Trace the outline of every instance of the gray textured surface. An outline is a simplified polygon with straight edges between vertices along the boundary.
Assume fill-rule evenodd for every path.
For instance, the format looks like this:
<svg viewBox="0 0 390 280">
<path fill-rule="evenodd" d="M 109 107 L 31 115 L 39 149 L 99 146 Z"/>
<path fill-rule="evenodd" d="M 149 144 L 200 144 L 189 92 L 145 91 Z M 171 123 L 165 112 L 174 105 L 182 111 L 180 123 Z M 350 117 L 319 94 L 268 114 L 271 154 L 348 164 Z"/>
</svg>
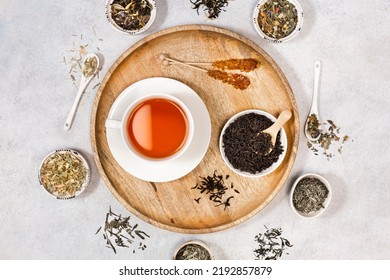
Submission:
<svg viewBox="0 0 390 280">
<path fill-rule="evenodd" d="M 253 250 L 257 247 L 253 237 L 267 227 L 282 227 L 284 236 L 294 245 L 283 259 L 390 259 L 390 235 L 389 138 L 390 134 L 389 119 L 390 44 L 388 27 L 390 2 L 386 0 L 362 1 L 300 1 L 306 15 L 302 32 L 291 42 L 279 45 L 270 44 L 258 37 L 250 21 L 256 1 L 231 0 L 226 12 L 215 21 L 207 21 L 190 8 L 189 1 L 157 1 L 159 10 L 155 23 L 146 33 L 135 37 L 122 35 L 110 27 L 105 18 L 103 1 L 2 1 L 0 6 L 0 259 L 168 259 L 179 244 L 190 239 L 200 239 L 208 243 L 218 259 L 254 259 Z M 313 82 L 312 75 L 314 59 L 321 59 L 323 63 L 320 115 L 333 120 L 354 140 L 345 144 L 343 154 L 328 161 L 323 157 L 316 157 L 308 150 L 302 133 L 297 159 L 290 177 L 281 192 L 265 209 L 243 224 L 222 232 L 200 235 L 187 235 L 170 232 L 151 226 L 132 215 L 131 221 L 151 235 L 145 251 L 119 250 L 116 255 L 105 247 L 103 237 L 94 233 L 102 224 L 109 206 L 118 213 L 129 214 L 111 194 L 100 178 L 92 158 L 89 137 L 89 126 L 92 104 L 96 90 L 89 88 L 82 101 L 72 130 L 66 133 L 61 129 L 75 96 L 76 89 L 69 78 L 68 67 L 62 63 L 63 57 L 72 46 L 72 42 L 91 44 L 90 50 L 100 49 L 105 58 L 105 64 L 99 80 L 119 55 L 140 39 L 162 29 L 183 24 L 209 24 L 235 31 L 259 44 L 280 66 L 288 78 L 297 100 L 302 126 L 310 105 Z M 86 155 L 93 168 L 92 182 L 86 191 L 76 199 L 69 201 L 58 201 L 47 195 L 40 187 L 37 180 L 38 166 L 45 155 L 52 150 L 67 147 L 78 149 Z M 326 212 L 316 220 L 305 220 L 296 216 L 289 207 L 288 196 L 293 179 L 306 172 L 315 172 L 327 177 L 333 188 L 333 198 Z"/>
</svg>

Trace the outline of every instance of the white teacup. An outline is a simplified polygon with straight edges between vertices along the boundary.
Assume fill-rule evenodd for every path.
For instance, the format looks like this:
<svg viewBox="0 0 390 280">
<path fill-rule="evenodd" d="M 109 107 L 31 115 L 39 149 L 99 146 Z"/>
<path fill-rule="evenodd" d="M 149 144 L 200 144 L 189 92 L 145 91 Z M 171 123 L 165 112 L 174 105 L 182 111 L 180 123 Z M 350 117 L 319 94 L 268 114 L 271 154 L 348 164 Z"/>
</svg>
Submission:
<svg viewBox="0 0 390 280">
<path fill-rule="evenodd" d="M 156 162 L 166 162 L 177 158 L 183 154 L 188 148 L 193 138 L 194 130 L 194 123 L 192 115 L 190 111 L 186 105 L 182 101 L 175 97 L 171 95 L 167 94 L 151 94 L 139 98 L 130 104 L 123 115 L 122 120 L 107 119 L 105 123 L 105 127 L 108 128 L 120 129 L 121 133 L 122 140 L 125 145 L 130 152 L 140 158 L 147 161 Z M 179 108 L 184 113 L 186 121 L 186 134 L 181 146 L 177 151 L 170 155 L 165 157 L 153 157 L 147 156 L 141 153 L 135 146 L 132 142 L 130 138 L 129 134 L 127 130 L 127 126 L 132 113 L 136 111 L 139 106 L 145 102 L 154 99 L 163 99 L 167 100 L 176 104 Z"/>
</svg>

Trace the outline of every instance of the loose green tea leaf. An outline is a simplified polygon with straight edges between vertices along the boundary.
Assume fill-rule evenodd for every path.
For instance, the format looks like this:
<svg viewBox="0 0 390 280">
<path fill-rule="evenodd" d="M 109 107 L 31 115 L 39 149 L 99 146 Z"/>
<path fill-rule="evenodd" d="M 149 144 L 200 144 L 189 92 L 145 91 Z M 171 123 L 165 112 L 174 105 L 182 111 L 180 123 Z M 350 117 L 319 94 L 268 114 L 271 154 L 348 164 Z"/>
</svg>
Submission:
<svg viewBox="0 0 390 280">
<path fill-rule="evenodd" d="M 147 24 L 151 17 L 151 12 L 153 8 L 152 4 L 147 0 L 114 0 L 111 5 L 111 14 L 112 18 L 118 26 L 126 30 L 138 30 L 142 28 Z"/>
<path fill-rule="evenodd" d="M 175 260 L 211 260 L 211 257 L 208 251 L 202 246 L 198 244 L 188 244 L 184 246 L 176 253 Z"/>
<path fill-rule="evenodd" d="M 124 217 L 113 212 L 110 206 L 109 211 L 106 215 L 106 219 L 104 225 L 104 230 L 103 237 L 106 241 L 106 247 L 107 247 L 113 250 L 116 255 L 116 251 L 115 245 L 119 247 L 130 248 L 130 245 L 135 241 L 137 237 L 143 240 L 150 237 L 148 234 L 143 231 L 138 229 L 138 224 L 132 225 L 130 223 L 130 216 Z M 147 247 L 141 242 L 137 249 L 143 250 Z M 95 234 L 99 233 L 102 227 L 100 227 Z M 135 253 L 135 250 L 132 251 Z M 114 242 L 113 244 L 112 239 Z"/>
<path fill-rule="evenodd" d="M 195 9 L 199 16 L 199 10 L 202 6 L 205 12 L 206 11 L 209 19 L 214 19 L 218 18 L 218 17 L 221 12 L 226 10 L 222 9 L 229 5 L 228 0 L 190 0 L 190 1 L 193 5 L 193 9 Z"/>
<path fill-rule="evenodd" d="M 297 25 L 298 19 L 297 10 L 295 6 L 290 2 L 286 0 L 268 0 L 259 8 L 258 22 L 260 29 L 268 36 L 275 39 L 280 39 L 288 36 L 293 32 Z"/>
<path fill-rule="evenodd" d="M 301 212 L 306 214 L 318 211 L 324 207 L 324 203 L 327 197 L 328 197 L 329 191 L 326 186 L 322 181 L 317 178 L 313 177 L 307 177 L 298 182 L 293 194 L 293 204 L 296 209 Z"/>
<path fill-rule="evenodd" d="M 258 248 L 254 250 L 256 260 L 276 260 L 282 257 L 283 252 L 288 248 L 293 246 L 286 238 L 282 237 L 282 228 L 273 228 L 269 229 L 265 226 L 266 230 L 265 233 L 260 233 L 255 236 L 255 240 L 258 244 Z"/>
</svg>

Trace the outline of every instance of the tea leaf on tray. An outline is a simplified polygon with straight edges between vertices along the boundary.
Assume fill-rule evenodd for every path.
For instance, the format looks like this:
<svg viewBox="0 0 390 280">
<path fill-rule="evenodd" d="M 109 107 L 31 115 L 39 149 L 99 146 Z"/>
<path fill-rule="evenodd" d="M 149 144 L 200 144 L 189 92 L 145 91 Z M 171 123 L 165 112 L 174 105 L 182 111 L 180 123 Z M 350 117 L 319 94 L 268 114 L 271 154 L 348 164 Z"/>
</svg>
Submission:
<svg viewBox="0 0 390 280">
<path fill-rule="evenodd" d="M 195 186 L 190 189 L 195 189 L 199 190 L 201 194 L 204 194 L 208 196 L 210 201 L 214 202 L 216 207 L 220 206 L 224 206 L 225 211 L 231 204 L 231 200 L 235 197 L 232 195 L 225 199 L 226 194 L 229 189 L 226 185 L 226 181 L 231 175 L 218 175 L 216 170 L 213 174 L 214 175 L 205 177 L 200 176 L 200 182 L 197 182 Z M 229 188 L 239 195 L 240 192 L 235 188 L 232 182 Z M 199 205 L 201 197 L 194 199 Z"/>
</svg>

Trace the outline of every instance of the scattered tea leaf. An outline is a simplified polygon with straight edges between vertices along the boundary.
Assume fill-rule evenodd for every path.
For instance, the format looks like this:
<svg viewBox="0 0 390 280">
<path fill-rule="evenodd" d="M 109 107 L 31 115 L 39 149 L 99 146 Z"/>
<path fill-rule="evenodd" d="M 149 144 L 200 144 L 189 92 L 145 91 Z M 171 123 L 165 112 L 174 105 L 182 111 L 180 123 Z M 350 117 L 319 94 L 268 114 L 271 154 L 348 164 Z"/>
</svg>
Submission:
<svg viewBox="0 0 390 280">
<path fill-rule="evenodd" d="M 92 39 L 88 36 L 84 34 L 76 35 L 78 34 L 72 34 L 70 35 L 76 39 L 72 43 L 72 47 L 68 50 L 66 55 L 63 55 L 63 59 L 62 62 L 68 67 L 68 71 L 69 77 L 73 84 L 73 85 L 77 87 L 79 83 L 85 67 L 83 64 L 85 57 L 91 50 L 97 48 L 100 52 L 100 47 L 95 45 L 99 40 L 96 39 L 96 31 L 92 26 L 92 31 L 94 35 Z"/>
<path fill-rule="evenodd" d="M 230 190 L 226 185 L 225 179 L 226 181 L 229 177 L 229 175 L 224 176 L 222 175 L 218 175 L 216 170 L 213 174 L 214 175 L 205 177 L 200 176 L 200 182 L 197 182 L 195 186 L 190 189 L 195 189 L 199 190 L 201 194 L 204 194 L 208 196 L 210 201 L 214 202 L 216 207 L 220 206 L 224 206 L 225 211 L 231 204 L 230 200 L 234 198 L 232 195 L 225 199 L 225 194 L 226 196 L 227 191 L 231 190 L 239 194 L 240 192 L 234 188 L 233 182 L 230 186 Z M 199 204 L 200 197 L 194 200 Z"/>
<path fill-rule="evenodd" d="M 255 256 L 255 260 L 276 260 L 282 257 L 283 252 L 288 248 L 293 246 L 286 238 L 282 237 L 282 228 L 273 228 L 269 229 L 265 226 L 266 230 L 264 233 L 260 233 L 255 236 L 255 240 L 259 246 L 254 250 Z"/>
<path fill-rule="evenodd" d="M 193 4 L 192 8 L 196 10 L 199 16 L 199 10 L 202 6 L 205 12 L 206 11 L 209 19 L 214 19 L 218 18 L 218 17 L 221 12 L 226 10 L 224 8 L 228 6 L 228 0 L 191 0 L 189 1 Z"/>
<path fill-rule="evenodd" d="M 106 219 L 104 225 L 104 231 L 103 236 L 106 241 L 106 246 L 114 251 L 115 255 L 117 251 L 114 245 L 111 240 L 114 240 L 115 245 L 118 247 L 129 248 L 137 238 L 144 240 L 151 237 L 143 231 L 138 229 L 138 224 L 132 225 L 130 223 L 130 216 L 124 217 L 113 212 L 110 206 L 109 211 L 106 215 Z M 138 249 L 144 250 L 147 246 L 141 243 Z M 102 227 L 100 227 L 95 234 L 96 234 L 100 231 Z M 132 251 L 135 253 L 135 250 Z"/>
<path fill-rule="evenodd" d="M 319 155 L 319 150 L 321 149 L 324 156 L 329 160 L 335 155 L 333 151 L 337 151 L 340 155 L 341 153 L 342 145 L 346 142 L 350 140 L 350 136 L 346 135 L 341 136 L 341 128 L 336 125 L 334 121 L 328 120 L 323 123 L 323 128 L 321 132 L 320 131 L 320 136 L 318 140 L 313 142 L 307 142 L 308 149 L 312 151 L 315 155 Z"/>
</svg>

